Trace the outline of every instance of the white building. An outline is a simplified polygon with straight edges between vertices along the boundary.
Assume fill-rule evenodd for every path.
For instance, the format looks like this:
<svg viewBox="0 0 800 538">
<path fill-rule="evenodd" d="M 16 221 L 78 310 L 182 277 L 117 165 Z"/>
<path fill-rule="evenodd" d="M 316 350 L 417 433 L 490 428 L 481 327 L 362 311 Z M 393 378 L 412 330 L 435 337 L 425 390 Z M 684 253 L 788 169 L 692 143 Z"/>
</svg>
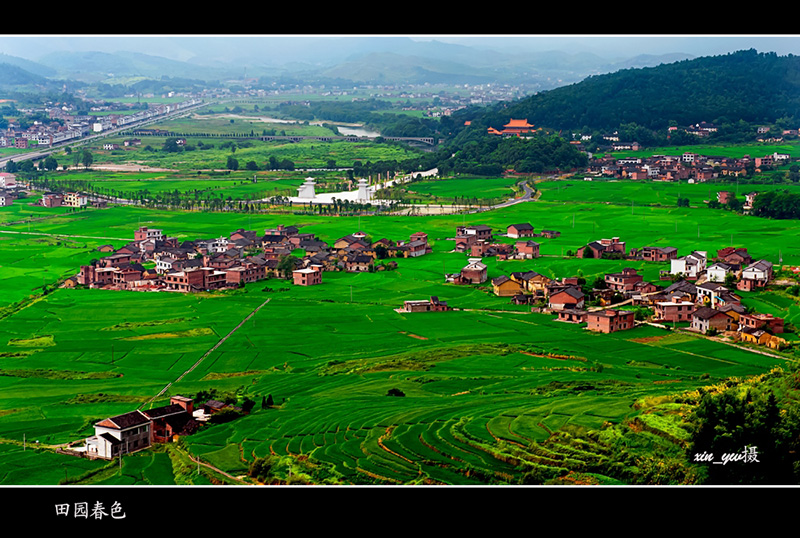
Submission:
<svg viewBox="0 0 800 538">
<path fill-rule="evenodd" d="M 707 281 L 712 282 L 724 282 L 728 274 L 734 272 L 734 267 L 728 264 L 722 262 L 718 262 L 707 268 L 706 275 Z"/>
<path fill-rule="evenodd" d="M 700 273 L 706 270 L 707 254 L 705 251 L 695 251 L 690 254 L 680 258 L 671 260 L 671 265 L 670 274 L 678 275 L 681 274 L 688 278 L 697 278 Z"/>
<path fill-rule="evenodd" d="M 63 201 L 63 205 L 71 207 L 83 207 L 88 204 L 88 200 L 87 196 L 80 193 L 70 192 L 64 193 Z"/>
<path fill-rule="evenodd" d="M 749 280 L 754 280 L 767 283 L 772 278 L 773 272 L 773 265 L 771 262 L 764 260 L 760 260 L 751 264 L 744 269 L 742 273 L 742 279 Z"/>
<path fill-rule="evenodd" d="M 86 452 L 89 457 L 97 457 L 107 459 L 111 459 L 120 455 L 146 448 L 151 445 L 151 420 L 142 413 L 137 410 L 132 412 L 103 420 L 95 425 L 95 435 L 86 439 Z"/>
<path fill-rule="evenodd" d="M 315 183 L 314 178 L 308 177 L 302 185 L 298 189 L 298 197 L 302 199 L 312 200 L 316 198 L 315 191 Z"/>
</svg>

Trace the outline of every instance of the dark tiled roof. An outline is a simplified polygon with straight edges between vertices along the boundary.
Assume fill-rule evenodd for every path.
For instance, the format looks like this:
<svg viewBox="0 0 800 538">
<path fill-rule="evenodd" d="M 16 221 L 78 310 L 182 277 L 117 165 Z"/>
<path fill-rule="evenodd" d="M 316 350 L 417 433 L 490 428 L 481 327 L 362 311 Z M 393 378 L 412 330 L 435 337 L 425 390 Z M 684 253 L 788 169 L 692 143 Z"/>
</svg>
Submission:
<svg viewBox="0 0 800 538">
<path fill-rule="evenodd" d="M 712 308 L 706 307 L 699 307 L 694 311 L 693 316 L 705 320 L 710 319 L 719 314 L 725 314 L 725 313 Z"/>
<path fill-rule="evenodd" d="M 106 419 L 97 424 L 101 426 L 117 429 L 125 429 L 146 424 L 151 421 L 139 411 L 134 411 Z"/>
<path fill-rule="evenodd" d="M 151 419 L 154 419 L 173 414 L 178 413 L 185 413 L 185 409 L 181 405 L 177 404 L 173 404 L 166 406 L 142 411 L 145 415 Z"/>
</svg>

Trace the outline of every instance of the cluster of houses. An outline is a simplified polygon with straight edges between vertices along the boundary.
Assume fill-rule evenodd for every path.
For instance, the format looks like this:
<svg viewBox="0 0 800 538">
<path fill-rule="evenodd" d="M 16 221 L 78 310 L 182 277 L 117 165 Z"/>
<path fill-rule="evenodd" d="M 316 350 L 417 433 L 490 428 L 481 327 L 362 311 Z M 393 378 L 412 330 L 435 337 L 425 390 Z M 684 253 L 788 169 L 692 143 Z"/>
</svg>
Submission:
<svg viewBox="0 0 800 538">
<path fill-rule="evenodd" d="M 747 174 L 747 168 L 752 164 L 757 172 L 782 164 L 790 160 L 790 154 L 776 153 L 754 158 L 746 155 L 741 158 L 714 156 L 708 156 L 690 152 L 686 152 L 681 155 L 655 155 L 651 157 L 631 157 L 617 158 L 607 155 L 591 161 L 588 168 L 589 173 L 602 177 L 616 179 L 677 181 L 685 180 L 691 183 L 708 181 L 723 176 L 739 177 Z M 638 149 L 634 147 L 620 147 L 615 146 L 614 150 Z"/>
<path fill-rule="evenodd" d="M 58 207 L 69 207 L 80 208 L 85 207 L 89 204 L 87 195 L 78 192 L 45 192 L 39 201 L 39 205 L 49 208 Z"/>
<path fill-rule="evenodd" d="M 735 339 L 780 349 L 789 344 L 778 334 L 784 333 L 784 320 L 773 315 L 747 311 L 736 292 L 763 289 L 773 279 L 773 264 L 766 260 L 753 260 L 745 248 L 728 247 L 718 250 L 714 259 L 709 260 L 706 251 L 694 251 L 680 258 L 676 247 L 645 247 L 626 251 L 625 242 L 615 237 L 591 242 L 578 252 L 578 257 L 612 257 L 633 260 L 669 263 L 671 269 L 662 271 L 659 279 L 670 280 L 669 286 L 646 281 L 636 269 L 626 268 L 603 276 L 603 285 L 589 289 L 583 279 L 576 277 L 553 279 L 532 270 L 515 272 L 491 280 L 492 290 L 496 296 L 507 297 L 515 304 L 542 305 L 534 309 L 555 313 L 559 321 L 587 324 L 589 331 L 610 332 L 634 328 L 636 312 L 613 306 L 624 304 L 652 309 L 653 315 L 651 321 L 655 323 L 690 323 L 689 328 L 702 334 L 728 332 Z M 485 281 L 486 266 L 477 258 L 471 258 L 461 274 L 450 280 L 456 283 L 476 283 Z M 588 308 L 590 302 L 596 306 Z"/>
<path fill-rule="evenodd" d="M 167 443 L 176 441 L 180 437 L 193 434 L 216 413 L 228 409 L 244 413 L 243 409 L 215 400 L 209 400 L 196 409 L 192 398 L 177 395 L 171 397 L 168 405 L 146 410 L 136 410 L 99 421 L 94 426 L 95 434 L 85 439 L 79 446 L 71 448 L 71 453 L 94 459 L 112 459 L 122 455 L 146 449 L 156 443 Z"/>
<path fill-rule="evenodd" d="M 23 129 L 19 123 L 9 122 L 8 127 L 0 133 L 0 147 L 11 147 L 21 149 L 26 149 L 33 146 L 43 146 L 50 147 L 54 145 L 72 140 L 76 140 L 88 135 L 113 129 L 128 126 L 203 103 L 201 99 L 193 98 L 183 102 L 171 104 L 156 104 L 149 106 L 146 110 L 142 110 L 129 114 L 111 114 L 103 116 L 86 115 L 82 116 L 72 114 L 66 107 L 59 107 L 55 106 L 45 110 L 52 121 L 47 124 L 37 121 L 28 127 Z"/>
<path fill-rule="evenodd" d="M 359 232 L 337 239 L 332 246 L 310 233 L 301 233 L 297 227 L 280 225 L 261 234 L 239 228 L 226 237 L 185 241 L 172 237 L 165 237 L 162 230 L 144 226 L 135 231 L 133 241 L 116 250 L 112 245 L 103 245 L 97 250 L 109 254 L 82 267 L 72 283 L 97 288 L 149 291 L 171 291 L 187 293 L 231 288 L 272 277 L 290 279 L 297 285 L 306 286 L 321 284 L 323 271 L 363 272 L 396 268 L 396 262 L 376 263 L 378 259 L 389 257 L 417 257 L 431 252 L 426 233 L 420 232 L 411 235 L 409 240 L 396 242 L 385 238 L 372 242 L 365 233 Z M 306 252 L 303 257 L 292 255 L 299 248 Z"/>
<path fill-rule="evenodd" d="M 540 244 L 531 239 L 541 237 L 552 238 L 560 236 L 560 232 L 552 230 L 546 230 L 536 233 L 533 226 L 528 223 L 508 225 L 504 237 L 515 238 L 516 242 L 512 244 L 493 241 L 494 234 L 492 228 L 486 225 L 468 226 L 458 226 L 456 231 L 454 252 L 464 252 L 474 257 L 496 257 L 501 260 L 508 259 L 531 259 L 540 257 L 539 250 Z"/>
</svg>

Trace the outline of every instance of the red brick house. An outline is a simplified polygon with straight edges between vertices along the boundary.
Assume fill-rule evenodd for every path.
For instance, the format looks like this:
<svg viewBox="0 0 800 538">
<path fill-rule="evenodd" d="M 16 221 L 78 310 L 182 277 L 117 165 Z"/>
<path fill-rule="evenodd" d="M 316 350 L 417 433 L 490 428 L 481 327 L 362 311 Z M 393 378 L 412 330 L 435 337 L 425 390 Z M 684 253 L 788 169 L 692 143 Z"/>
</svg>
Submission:
<svg viewBox="0 0 800 538">
<path fill-rule="evenodd" d="M 766 330 L 774 334 L 779 334 L 784 332 L 784 322 L 783 318 L 774 317 L 770 314 L 764 314 L 758 313 L 748 314 L 744 313 L 739 316 L 739 328 L 762 329 Z"/>
<path fill-rule="evenodd" d="M 554 310 L 575 309 L 581 309 L 584 307 L 585 299 L 584 293 L 577 287 L 568 287 L 549 296 L 548 307 Z"/>
<path fill-rule="evenodd" d="M 584 323 L 587 321 L 587 317 L 588 313 L 584 310 L 570 309 L 563 309 L 558 311 L 558 315 L 557 320 L 560 321 L 572 323 Z"/>
<path fill-rule="evenodd" d="M 194 408 L 192 399 L 181 396 L 173 396 L 170 400 L 170 405 L 141 411 L 145 416 L 151 420 L 151 442 L 158 442 L 162 443 L 174 441 L 178 435 L 189 435 L 198 430 L 199 424 L 193 417 Z"/>
<path fill-rule="evenodd" d="M 604 279 L 609 289 L 622 292 L 627 291 L 632 291 L 635 289 L 635 285 L 643 281 L 643 276 L 638 274 L 636 270 L 632 268 L 625 268 L 621 271 L 623 272 L 606 274 Z"/>
<path fill-rule="evenodd" d="M 460 273 L 461 277 L 471 283 L 476 284 L 486 282 L 487 278 L 487 266 L 481 262 L 481 260 L 477 258 L 470 258 L 468 265 L 463 268 Z"/>
<path fill-rule="evenodd" d="M 694 312 L 696 308 L 694 303 L 686 301 L 664 301 L 658 302 L 654 305 L 655 319 L 660 321 L 675 322 L 691 321 Z"/>
<path fill-rule="evenodd" d="M 634 311 L 629 311 L 609 309 L 593 312 L 588 312 L 586 316 L 587 329 L 598 332 L 607 333 L 630 329 L 635 326 Z"/>
<path fill-rule="evenodd" d="M 602 258 L 604 254 L 620 254 L 625 255 L 626 251 L 625 242 L 620 241 L 618 236 L 611 239 L 602 239 L 598 241 L 594 241 L 583 247 L 578 250 L 577 255 L 578 258 L 582 258 L 587 257 L 587 248 L 592 254 L 591 258 Z"/>
<path fill-rule="evenodd" d="M 241 265 L 236 267 L 231 267 L 225 270 L 226 278 L 226 282 L 233 285 L 238 285 L 241 283 L 246 283 L 258 281 L 266 278 L 266 271 L 265 266 L 249 262 L 246 262 Z"/>
<path fill-rule="evenodd" d="M 717 200 L 720 204 L 725 205 L 729 203 L 735 196 L 732 192 L 728 191 L 721 191 L 717 193 Z"/>
<path fill-rule="evenodd" d="M 527 241 L 516 241 L 515 246 L 518 257 L 529 259 L 536 258 L 540 256 L 540 244 L 533 241 L 529 240 Z"/>
<path fill-rule="evenodd" d="M 642 249 L 637 251 L 635 250 L 631 252 L 631 256 L 645 261 L 658 262 L 668 261 L 677 258 L 677 248 L 673 247 L 643 247 Z"/>
<path fill-rule="evenodd" d="M 745 266 L 750 264 L 752 261 L 752 256 L 748 253 L 746 248 L 727 247 L 717 251 L 717 261 L 725 262 L 729 264 Z"/>
<path fill-rule="evenodd" d="M 524 223 L 522 224 L 514 224 L 507 227 L 507 236 L 511 238 L 517 238 L 530 237 L 534 236 L 534 229 L 532 225 L 528 223 Z"/>
<path fill-rule="evenodd" d="M 296 270 L 292 272 L 293 276 L 293 281 L 295 285 L 306 286 L 317 285 L 322 283 L 322 271 L 315 266 L 305 268 Z"/>
</svg>

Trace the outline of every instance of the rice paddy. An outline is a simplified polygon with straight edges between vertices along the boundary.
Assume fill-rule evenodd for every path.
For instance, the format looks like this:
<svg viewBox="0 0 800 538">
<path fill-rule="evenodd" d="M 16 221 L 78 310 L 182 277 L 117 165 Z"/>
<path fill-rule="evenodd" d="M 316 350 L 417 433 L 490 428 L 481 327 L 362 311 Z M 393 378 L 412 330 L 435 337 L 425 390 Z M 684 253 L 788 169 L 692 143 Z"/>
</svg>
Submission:
<svg viewBox="0 0 800 538">
<path fill-rule="evenodd" d="M 692 250 L 714 251 L 733 242 L 759 257 L 800 264 L 797 221 L 777 222 L 699 208 L 645 206 L 646 201 L 663 202 L 660 190 L 639 184 L 607 187 L 608 205 L 599 190 L 586 200 L 574 190 L 546 187 L 541 200 L 476 215 L 340 217 L 162 211 L 125 207 L 58 214 L 30 223 L 8 224 L 0 248 L 6 314 L 0 321 L 0 484 L 55 484 L 86 472 L 85 483 L 140 484 L 210 483 L 203 473 L 192 483 L 175 452 L 148 451 L 125 458 L 123 468 L 103 471 L 105 462 L 92 462 L 43 450 L 22 450 L 23 439 L 49 446 L 78 441 L 92 433 L 95 421 L 146 405 L 162 405 L 171 394 L 193 395 L 202 390 L 232 391 L 258 402 L 251 413 L 232 422 L 210 426 L 182 440 L 182 449 L 230 475 L 242 475 L 255 458 L 284 456 L 342 484 L 516 484 L 529 472 L 557 478 L 568 472 L 595 469 L 593 480 L 614 482 L 609 445 L 580 433 L 606 431 L 643 415 L 637 401 L 682 393 L 735 376 L 757 375 L 788 363 L 783 356 L 756 353 L 693 335 L 646 326 L 614 334 L 595 334 L 492 295 L 490 286 L 456 286 L 444 282 L 444 273 L 456 272 L 466 264 L 466 255 L 452 252 L 456 225 L 486 224 L 503 233 L 507 225 L 523 222 L 562 232 L 558 239 L 539 238 L 543 257 L 525 261 L 488 261 L 489 279 L 515 271 L 535 270 L 556 278 L 583 274 L 587 279 L 630 266 L 643 270 L 646 279 L 656 280 L 661 264 L 608 260 L 580 260 L 565 254 L 601 237 L 620 236 L 630 248 L 652 245 L 677 246 L 680 256 Z M 322 285 L 305 288 L 282 282 L 256 282 L 236 291 L 191 295 L 58 288 L 37 296 L 37 288 L 78 271 L 78 266 L 102 255 L 95 248 L 106 243 L 122 246 L 142 224 L 182 239 L 225 236 L 238 228 L 261 230 L 292 223 L 328 242 L 361 228 L 373 238 L 405 239 L 419 230 L 429 234 L 434 253 L 419 258 L 399 259 L 397 270 L 372 273 L 324 273 Z M 748 293 L 747 300 L 775 314 L 798 311 L 795 301 L 779 293 Z M 406 300 L 436 295 L 456 311 L 408 314 L 395 311 Z M 269 302 L 213 352 L 204 355 L 267 298 Z M 648 416 L 643 423 L 669 430 L 673 439 L 682 434 L 671 425 Z M 271 395 L 273 408 L 262 408 L 260 402 Z M 625 188 L 637 197 L 632 211 Z M 167 393 L 149 404 L 170 383 Z"/>
</svg>

